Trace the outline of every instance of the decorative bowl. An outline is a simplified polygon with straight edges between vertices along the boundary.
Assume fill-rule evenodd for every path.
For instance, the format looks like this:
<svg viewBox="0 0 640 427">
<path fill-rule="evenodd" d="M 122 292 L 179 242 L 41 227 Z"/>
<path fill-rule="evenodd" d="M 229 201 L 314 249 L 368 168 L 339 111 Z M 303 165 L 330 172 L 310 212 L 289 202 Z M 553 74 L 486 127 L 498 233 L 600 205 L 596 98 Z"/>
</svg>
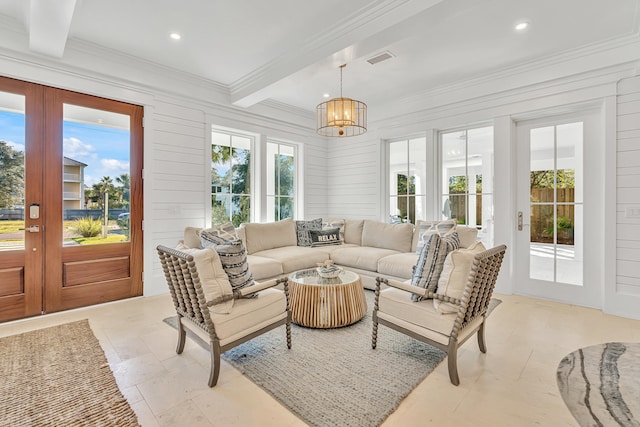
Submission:
<svg viewBox="0 0 640 427">
<path fill-rule="evenodd" d="M 331 266 L 329 267 L 319 267 L 316 269 L 318 273 L 319 276 L 323 278 L 337 278 L 340 274 L 342 272 L 342 268 L 335 266 Z"/>
</svg>

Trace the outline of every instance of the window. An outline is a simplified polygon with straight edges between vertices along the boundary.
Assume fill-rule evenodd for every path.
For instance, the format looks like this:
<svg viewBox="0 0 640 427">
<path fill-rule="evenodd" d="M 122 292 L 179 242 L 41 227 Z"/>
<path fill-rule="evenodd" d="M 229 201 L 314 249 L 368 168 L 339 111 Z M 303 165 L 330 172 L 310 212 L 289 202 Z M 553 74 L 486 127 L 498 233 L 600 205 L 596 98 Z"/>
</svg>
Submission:
<svg viewBox="0 0 640 427">
<path fill-rule="evenodd" d="M 427 189 L 427 149 L 426 137 L 419 138 L 391 141 L 389 147 L 389 221 L 393 223 L 406 222 L 414 223 L 420 219 L 426 219 Z"/>
<path fill-rule="evenodd" d="M 268 141 L 266 152 L 266 187 L 267 221 L 276 221 L 287 218 L 294 218 L 296 206 L 295 199 L 297 183 L 296 148 L 295 146 L 273 141 Z"/>
<path fill-rule="evenodd" d="M 219 130 L 213 130 L 212 135 L 211 162 L 211 183 L 212 225 L 217 225 L 231 220 L 236 228 L 242 223 L 251 221 L 251 149 L 253 142 L 253 137 Z"/>
<path fill-rule="evenodd" d="M 445 133 L 441 134 L 442 173 L 442 219 L 456 218 L 459 224 L 464 224 L 478 227 L 479 231 L 478 237 L 487 245 L 492 246 L 493 196 L 493 126 Z"/>
</svg>

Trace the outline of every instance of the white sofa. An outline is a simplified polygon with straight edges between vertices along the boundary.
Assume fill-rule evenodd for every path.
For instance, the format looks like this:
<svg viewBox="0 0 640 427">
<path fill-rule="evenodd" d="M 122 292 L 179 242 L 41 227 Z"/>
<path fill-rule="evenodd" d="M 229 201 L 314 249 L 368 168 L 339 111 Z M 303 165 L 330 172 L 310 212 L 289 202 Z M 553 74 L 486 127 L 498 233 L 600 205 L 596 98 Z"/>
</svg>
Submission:
<svg viewBox="0 0 640 427">
<path fill-rule="evenodd" d="M 247 250 L 249 266 L 255 280 L 264 281 L 281 277 L 298 270 L 317 267 L 316 265 L 330 259 L 337 265 L 360 274 L 364 288 L 375 289 L 375 277 L 404 281 L 412 278 L 412 270 L 417 260 L 418 228 L 414 228 L 413 224 L 390 224 L 369 220 L 330 220 L 330 222 L 344 222 L 344 229 L 342 234 L 343 244 L 315 247 L 297 246 L 296 221 L 289 219 L 280 221 L 271 223 L 253 223 L 243 224 L 237 231 L 239 236 L 244 242 Z M 461 247 L 466 248 L 475 242 L 478 230 L 472 227 L 457 226 Z M 185 232 L 185 245 L 192 247 L 200 247 L 199 229 L 187 228 Z"/>
</svg>

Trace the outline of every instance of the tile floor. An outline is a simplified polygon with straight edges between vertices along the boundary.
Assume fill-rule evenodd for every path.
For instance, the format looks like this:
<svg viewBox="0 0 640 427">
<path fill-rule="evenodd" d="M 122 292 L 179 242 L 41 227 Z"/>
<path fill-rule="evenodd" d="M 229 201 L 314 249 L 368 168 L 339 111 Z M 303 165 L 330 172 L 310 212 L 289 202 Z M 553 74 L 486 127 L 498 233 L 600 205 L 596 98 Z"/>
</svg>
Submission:
<svg viewBox="0 0 640 427">
<path fill-rule="evenodd" d="M 383 427 L 434 426 L 577 426 L 563 403 L 556 386 L 555 373 L 558 362 L 567 354 L 579 347 L 610 341 L 640 342 L 640 322 L 604 314 L 597 310 L 524 297 L 496 295 L 504 301 L 490 317 L 487 329 L 488 354 L 479 353 L 475 340 L 469 340 L 459 352 L 459 371 L 462 385 L 455 387 L 449 383 L 446 362 L 442 364 L 419 385 L 384 423 Z M 0 324 L 0 337 L 84 318 L 88 319 L 106 354 L 119 385 L 144 426 L 304 426 L 304 423 L 224 361 L 218 385 L 212 389 L 207 387 L 209 359 L 207 352 L 188 340 L 183 355 L 175 355 L 176 332 L 161 322 L 163 318 L 174 314 L 170 296 L 164 295 L 128 300 L 13 322 Z"/>
</svg>

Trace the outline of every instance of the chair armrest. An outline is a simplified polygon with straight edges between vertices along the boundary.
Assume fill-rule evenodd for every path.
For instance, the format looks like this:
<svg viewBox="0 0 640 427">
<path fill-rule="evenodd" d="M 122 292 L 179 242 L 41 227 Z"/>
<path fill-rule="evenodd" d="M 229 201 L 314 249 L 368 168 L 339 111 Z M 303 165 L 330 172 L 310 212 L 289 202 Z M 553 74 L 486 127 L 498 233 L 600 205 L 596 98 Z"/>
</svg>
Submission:
<svg viewBox="0 0 640 427">
<path fill-rule="evenodd" d="M 285 276 L 284 278 L 275 279 L 265 282 L 261 283 L 257 282 L 253 285 L 234 291 L 234 299 L 245 298 L 263 290 L 279 285 L 281 283 L 285 283 L 285 286 L 288 285 L 288 280 Z"/>
<path fill-rule="evenodd" d="M 379 292 L 380 284 L 383 283 L 391 287 L 414 294 L 415 294 L 424 298 L 431 298 L 450 303 L 457 305 L 462 305 L 462 300 L 454 298 L 444 295 L 435 293 L 419 287 L 411 285 L 406 284 L 395 280 L 391 280 L 378 277 L 376 280 L 377 292 Z"/>
</svg>

